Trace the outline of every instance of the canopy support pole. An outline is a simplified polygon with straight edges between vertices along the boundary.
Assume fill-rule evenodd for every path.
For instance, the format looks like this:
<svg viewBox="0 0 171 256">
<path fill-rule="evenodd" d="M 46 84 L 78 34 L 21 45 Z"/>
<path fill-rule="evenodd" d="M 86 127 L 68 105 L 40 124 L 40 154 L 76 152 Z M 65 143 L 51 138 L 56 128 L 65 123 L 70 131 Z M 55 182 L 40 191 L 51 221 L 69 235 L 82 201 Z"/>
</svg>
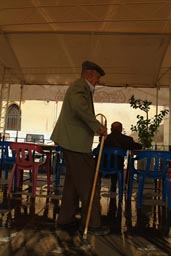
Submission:
<svg viewBox="0 0 171 256">
<path fill-rule="evenodd" d="M 9 104 L 9 100 L 10 94 L 11 84 L 8 84 L 7 89 L 8 90 L 7 93 L 7 99 L 5 99 L 6 103 L 5 104 L 5 111 L 4 116 L 5 114 L 4 118 L 4 122 L 5 121 L 4 123 L 3 130 L 3 136 L 5 137 L 6 126 L 7 122 L 7 113 Z"/>
<path fill-rule="evenodd" d="M 156 117 L 158 114 L 158 105 L 159 91 L 159 86 L 157 83 L 156 90 Z M 155 150 L 157 150 L 157 136 L 155 136 Z"/>
<path fill-rule="evenodd" d="M 170 132 L 171 128 L 171 83 L 169 86 L 169 122 L 168 127 L 169 125 L 168 129 L 169 137 L 169 152 L 171 149 L 171 130 Z M 171 78 L 171 73 L 170 75 L 170 80 Z"/>
<path fill-rule="evenodd" d="M 17 127 L 16 136 L 16 143 L 18 140 L 18 133 L 20 128 L 21 118 L 21 104 L 23 96 L 23 87 L 24 89 L 23 81 L 20 88 L 20 93 L 19 106 L 20 114 L 17 126 L 19 127 Z"/>
<path fill-rule="evenodd" d="M 8 68 L 4 67 L 3 68 L 3 73 L 1 85 L 0 103 L 0 129 L 2 133 L 1 135 L 1 139 L 5 140 L 6 120 L 7 122 L 7 113 L 9 101 L 10 91 L 11 86 L 10 84 L 5 82 L 5 79 L 6 73 L 8 70 Z"/>
<path fill-rule="evenodd" d="M 1 84 L 0 99 L 0 129 L 3 128 L 1 124 L 2 109 L 3 97 L 3 92 L 4 82 L 5 72 L 5 68 L 3 65 L 2 77 Z"/>
</svg>

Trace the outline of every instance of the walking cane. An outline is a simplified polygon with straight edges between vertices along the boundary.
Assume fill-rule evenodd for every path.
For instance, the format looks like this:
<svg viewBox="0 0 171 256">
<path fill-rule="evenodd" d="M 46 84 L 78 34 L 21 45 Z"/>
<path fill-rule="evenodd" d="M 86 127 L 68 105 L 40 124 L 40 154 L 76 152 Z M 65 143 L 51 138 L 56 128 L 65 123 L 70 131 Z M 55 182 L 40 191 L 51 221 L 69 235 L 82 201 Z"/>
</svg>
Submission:
<svg viewBox="0 0 171 256">
<path fill-rule="evenodd" d="M 87 215 L 86 220 L 85 227 L 83 235 L 83 239 L 87 239 L 87 235 L 88 229 L 90 218 L 92 207 L 94 197 L 96 186 L 98 175 L 100 164 L 102 152 L 104 144 L 104 138 L 106 137 L 102 136 L 100 144 L 100 146 L 97 162 L 95 173 L 92 189 L 90 199 Z M 105 126 L 107 126 L 107 121 L 105 117 L 104 115 L 100 114 L 99 113 L 96 117 L 99 115 L 100 115 L 104 118 L 105 118 Z"/>
</svg>

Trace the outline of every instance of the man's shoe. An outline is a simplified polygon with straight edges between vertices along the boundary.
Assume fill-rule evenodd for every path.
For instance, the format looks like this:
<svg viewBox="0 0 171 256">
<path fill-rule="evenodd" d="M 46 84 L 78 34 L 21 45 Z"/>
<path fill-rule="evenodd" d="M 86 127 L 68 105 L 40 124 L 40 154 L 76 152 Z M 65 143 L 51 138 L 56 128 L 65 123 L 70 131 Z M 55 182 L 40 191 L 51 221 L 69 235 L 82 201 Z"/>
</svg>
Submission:
<svg viewBox="0 0 171 256">
<path fill-rule="evenodd" d="M 89 234 L 97 236 L 106 235 L 110 233 L 110 229 L 109 228 L 104 226 L 102 226 L 95 228 L 93 227 L 89 227 L 87 233 L 89 233 Z M 80 230 L 80 231 L 83 235 L 84 229 L 82 227 L 78 229 Z"/>
<path fill-rule="evenodd" d="M 96 236 L 106 235 L 110 233 L 110 229 L 108 227 L 102 226 L 97 228 L 89 227 L 88 229 L 88 233 Z"/>
</svg>

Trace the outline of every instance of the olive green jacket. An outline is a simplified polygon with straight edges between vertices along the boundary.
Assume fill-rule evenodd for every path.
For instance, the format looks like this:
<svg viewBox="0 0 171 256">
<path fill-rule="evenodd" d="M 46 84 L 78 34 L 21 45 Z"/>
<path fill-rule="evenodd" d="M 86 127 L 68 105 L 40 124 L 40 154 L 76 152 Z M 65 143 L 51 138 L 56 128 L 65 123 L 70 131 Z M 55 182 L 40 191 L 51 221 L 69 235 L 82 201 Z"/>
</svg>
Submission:
<svg viewBox="0 0 171 256">
<path fill-rule="evenodd" d="M 94 113 L 94 109 L 91 97 L 91 94 L 89 86 L 86 81 L 82 77 L 73 83 L 68 89 L 66 93 L 60 114 L 54 129 L 51 136 L 51 140 L 62 147 L 69 150 L 77 152 L 88 153 L 92 151 L 92 147 L 94 135 L 96 131 L 97 131 L 101 124 L 96 118 Z"/>
</svg>

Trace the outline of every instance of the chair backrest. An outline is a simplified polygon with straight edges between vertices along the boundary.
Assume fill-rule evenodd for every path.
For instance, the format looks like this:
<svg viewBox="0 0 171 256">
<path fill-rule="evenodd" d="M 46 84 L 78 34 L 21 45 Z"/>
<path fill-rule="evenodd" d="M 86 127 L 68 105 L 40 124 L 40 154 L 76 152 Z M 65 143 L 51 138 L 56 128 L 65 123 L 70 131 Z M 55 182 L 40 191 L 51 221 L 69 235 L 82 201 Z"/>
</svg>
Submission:
<svg viewBox="0 0 171 256">
<path fill-rule="evenodd" d="M 130 166 L 136 170 L 140 170 L 148 172 L 154 171 L 152 172 L 156 173 L 160 172 L 161 174 L 164 173 L 166 173 L 171 162 L 171 152 L 169 151 L 150 150 L 142 150 L 138 151 L 135 151 L 133 156 L 131 157 Z M 162 173 L 161 172 L 162 170 Z"/>
<path fill-rule="evenodd" d="M 41 146 L 31 143 L 13 142 L 10 145 L 11 150 L 15 153 L 16 160 L 16 164 L 18 165 L 22 165 L 23 166 L 28 167 L 34 164 L 35 156 L 36 153 L 43 154 L 43 150 L 42 150 Z"/>
<path fill-rule="evenodd" d="M 10 151 L 10 146 L 11 142 L 9 141 L 0 141 L 0 159 L 2 162 L 5 161 L 10 161 L 15 159 L 14 153 L 13 155 L 11 149 Z"/>
<path fill-rule="evenodd" d="M 126 155 L 127 150 L 121 149 L 122 148 L 110 147 L 104 147 L 102 153 L 100 164 L 99 172 L 106 174 L 111 174 L 115 173 L 119 171 L 123 171 L 123 168 L 124 158 Z M 97 148 L 93 150 L 93 155 L 97 157 L 98 156 L 99 148 Z"/>
</svg>

